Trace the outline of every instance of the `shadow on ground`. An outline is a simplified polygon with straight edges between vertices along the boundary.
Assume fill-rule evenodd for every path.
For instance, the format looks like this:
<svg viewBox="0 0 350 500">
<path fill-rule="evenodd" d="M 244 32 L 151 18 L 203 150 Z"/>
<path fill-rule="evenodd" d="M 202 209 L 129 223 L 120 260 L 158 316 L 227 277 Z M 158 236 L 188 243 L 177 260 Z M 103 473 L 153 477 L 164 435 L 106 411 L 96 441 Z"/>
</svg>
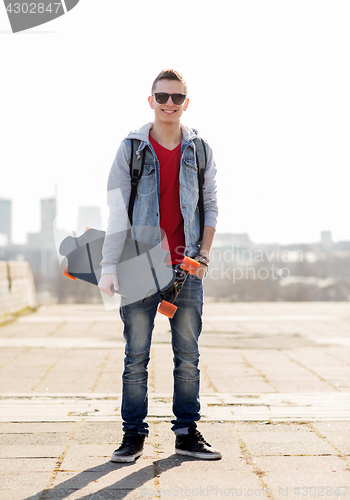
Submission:
<svg viewBox="0 0 350 500">
<path fill-rule="evenodd" d="M 118 500 L 123 498 L 131 492 L 137 489 L 155 477 L 159 477 L 164 472 L 170 469 L 181 466 L 182 462 L 193 461 L 194 459 L 173 454 L 167 458 L 155 461 L 150 465 L 129 474 L 117 482 L 99 490 L 79 497 L 79 500 Z M 86 469 L 73 477 L 51 488 L 49 488 L 28 497 L 24 500 L 62 500 L 66 498 L 70 495 L 89 486 L 94 487 L 94 483 L 104 476 L 116 470 L 123 468 L 123 469 L 134 466 L 135 462 L 127 464 L 120 463 L 114 463 L 110 461 L 92 468 Z M 149 486 L 139 493 L 143 499 L 154 498 L 154 492 L 149 492 Z M 155 486 L 151 486 L 156 490 Z"/>
</svg>

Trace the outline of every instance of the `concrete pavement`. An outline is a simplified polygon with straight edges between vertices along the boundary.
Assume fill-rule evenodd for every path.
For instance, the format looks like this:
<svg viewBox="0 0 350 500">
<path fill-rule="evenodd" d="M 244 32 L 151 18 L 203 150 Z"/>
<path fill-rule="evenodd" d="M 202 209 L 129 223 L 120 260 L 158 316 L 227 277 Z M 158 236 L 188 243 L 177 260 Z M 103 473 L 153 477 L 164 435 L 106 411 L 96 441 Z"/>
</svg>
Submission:
<svg viewBox="0 0 350 500">
<path fill-rule="evenodd" d="M 350 303 L 210 303 L 205 304 L 204 326 L 201 338 L 201 388 L 202 418 L 198 428 L 211 444 L 223 452 L 222 461 L 206 462 L 174 455 L 174 438 L 171 431 L 172 357 L 167 319 L 159 315 L 154 333 L 149 374 L 149 413 L 150 435 L 146 442 L 144 455 L 133 464 L 123 465 L 109 462 L 109 457 L 122 437 L 120 410 L 121 376 L 124 346 L 121 323 L 116 310 L 106 312 L 101 305 L 47 306 L 0 327 L 0 500 L 113 499 L 258 497 L 298 499 L 305 497 L 350 498 Z"/>
</svg>

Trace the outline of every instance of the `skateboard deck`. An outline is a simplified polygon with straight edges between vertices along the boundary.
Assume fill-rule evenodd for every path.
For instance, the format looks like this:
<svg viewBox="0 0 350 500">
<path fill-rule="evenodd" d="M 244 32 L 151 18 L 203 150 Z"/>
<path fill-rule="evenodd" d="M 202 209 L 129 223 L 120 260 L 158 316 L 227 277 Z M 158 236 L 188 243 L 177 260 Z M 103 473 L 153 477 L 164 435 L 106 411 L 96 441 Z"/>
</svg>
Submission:
<svg viewBox="0 0 350 500">
<path fill-rule="evenodd" d="M 166 264 L 170 252 L 159 247 L 153 247 L 147 244 L 136 241 L 130 238 L 126 238 L 122 254 L 117 267 L 117 272 L 119 287 L 119 291 L 111 290 L 134 301 L 142 300 L 157 292 L 161 292 L 161 302 L 158 311 L 172 319 L 177 309 L 174 303 L 184 284 L 188 274 L 195 274 L 199 262 L 185 256 L 183 262 L 174 269 Z M 60 243 L 59 253 L 67 258 L 68 263 L 63 275 L 74 280 L 79 279 L 97 286 L 101 276 L 102 249 L 105 237 L 104 231 L 89 228 L 79 237 L 68 236 Z M 163 300 L 165 292 L 173 291 L 172 302 Z"/>
<path fill-rule="evenodd" d="M 117 267 L 117 272 L 119 287 L 117 293 L 135 301 L 141 300 L 154 293 L 171 287 L 174 280 L 174 270 L 165 264 L 169 255 L 167 250 L 149 245 L 126 238 L 122 254 Z M 102 249 L 105 237 L 105 231 L 93 229 L 88 229 L 79 237 L 68 236 L 60 243 L 59 253 L 67 258 L 68 264 L 63 274 L 72 279 L 79 279 L 97 286 L 101 276 Z"/>
</svg>

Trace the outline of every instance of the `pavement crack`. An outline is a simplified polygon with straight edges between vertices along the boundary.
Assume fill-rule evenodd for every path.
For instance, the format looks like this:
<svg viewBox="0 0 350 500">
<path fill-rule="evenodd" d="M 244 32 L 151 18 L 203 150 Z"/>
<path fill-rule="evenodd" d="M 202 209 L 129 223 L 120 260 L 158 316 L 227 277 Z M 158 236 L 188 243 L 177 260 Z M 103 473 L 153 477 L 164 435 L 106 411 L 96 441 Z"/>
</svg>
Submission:
<svg viewBox="0 0 350 500">
<path fill-rule="evenodd" d="M 48 375 L 58 362 L 59 361 L 68 353 L 70 349 L 69 349 L 65 351 L 64 351 L 62 355 L 57 358 L 49 367 L 45 372 L 44 374 L 35 385 L 31 388 L 31 392 L 35 390 L 45 378 Z"/>
<path fill-rule="evenodd" d="M 306 425 L 310 428 L 310 430 L 316 434 L 317 436 L 328 444 L 337 452 L 339 457 L 343 459 L 346 459 L 346 457 L 332 442 L 317 429 L 314 426 L 312 422 L 308 422 Z"/>
<path fill-rule="evenodd" d="M 64 326 L 68 324 L 68 322 L 67 321 L 63 321 L 63 322 L 58 324 L 53 330 L 46 335 L 45 334 L 45 338 L 46 338 L 50 337 L 56 333 Z"/>
<path fill-rule="evenodd" d="M 33 349 L 33 347 L 29 347 L 25 348 L 19 353 L 15 356 L 0 366 L 0 371 L 7 367 L 9 365 L 10 365 L 19 359 L 20 357 L 21 356 L 28 353 L 29 351 Z"/>
<path fill-rule="evenodd" d="M 272 493 L 272 490 L 268 488 L 263 478 L 266 473 L 257 466 L 254 462 L 253 457 L 250 452 L 240 433 L 238 429 L 233 424 L 233 429 L 236 435 L 242 456 L 248 466 L 250 466 L 254 474 L 258 479 L 261 485 L 264 492 L 264 496 L 266 496 L 271 499 L 275 499 Z"/>
<path fill-rule="evenodd" d="M 159 435 L 157 431 L 157 424 L 153 422 L 152 429 L 152 438 L 153 450 L 156 455 L 158 458 L 157 460 L 153 461 L 153 466 L 154 486 L 154 490 L 155 492 L 160 491 L 160 476 L 162 471 L 160 466 L 159 463 L 159 446 L 160 448 L 159 439 Z"/>
<path fill-rule="evenodd" d="M 53 486 L 57 476 L 59 472 L 64 459 L 65 458 L 74 438 L 78 430 L 78 428 L 81 422 L 77 422 L 74 428 L 69 437 L 65 448 L 63 452 L 57 459 L 56 465 L 49 481 L 39 498 L 39 500 L 47 500 L 49 497 L 50 491 Z"/>
<path fill-rule="evenodd" d="M 337 361 L 341 361 L 344 365 L 349 366 L 350 366 L 350 362 L 349 362 L 338 356 L 334 354 L 330 353 L 326 353 L 326 355 L 333 358 L 339 360 Z"/>
<path fill-rule="evenodd" d="M 94 392 L 102 375 L 105 368 L 108 360 L 111 353 L 111 349 L 109 349 L 103 361 L 100 366 L 100 369 L 98 373 L 94 384 L 89 391 Z"/>
<path fill-rule="evenodd" d="M 267 377 L 262 371 L 251 364 L 244 355 L 240 354 L 241 357 L 244 361 L 247 367 L 248 367 L 256 371 L 268 385 L 273 388 L 276 393 L 280 392 L 268 379 Z"/>
<path fill-rule="evenodd" d="M 219 392 L 217 388 L 213 382 L 210 376 L 209 377 L 207 366 L 201 363 L 200 366 L 200 370 L 203 375 L 203 377 L 205 380 L 207 384 L 213 391 L 215 393 Z"/>
<path fill-rule="evenodd" d="M 343 392 L 338 389 L 331 383 L 329 382 L 324 378 L 312 369 L 306 366 L 302 363 L 299 361 L 298 361 L 284 352 L 281 354 L 283 354 L 290 360 L 311 373 L 315 376 L 320 380 L 325 383 L 335 391 L 339 392 Z M 279 348 L 278 350 L 280 352 L 281 352 Z"/>
</svg>

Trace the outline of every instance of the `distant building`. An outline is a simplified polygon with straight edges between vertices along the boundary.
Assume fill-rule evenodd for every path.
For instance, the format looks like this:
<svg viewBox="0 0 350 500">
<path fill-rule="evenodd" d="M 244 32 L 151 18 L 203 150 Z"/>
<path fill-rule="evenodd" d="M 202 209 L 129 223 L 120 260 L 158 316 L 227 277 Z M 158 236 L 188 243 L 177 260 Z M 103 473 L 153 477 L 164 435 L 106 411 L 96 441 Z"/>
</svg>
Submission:
<svg viewBox="0 0 350 500">
<path fill-rule="evenodd" d="M 11 223 L 12 215 L 12 201 L 9 199 L 4 199 L 0 198 L 0 234 L 4 234 L 7 238 L 7 245 L 11 245 L 12 241 L 12 227 Z"/>
<path fill-rule="evenodd" d="M 332 235 L 331 231 L 322 231 L 321 234 L 321 248 L 326 251 L 327 251 L 331 250 L 333 246 Z"/>
<path fill-rule="evenodd" d="M 350 241 L 346 240 L 347 241 L 340 241 L 336 243 L 335 242 L 334 248 L 338 250 L 345 251 L 350 251 Z"/>
<path fill-rule="evenodd" d="M 41 199 L 41 233 L 53 233 L 53 224 L 56 217 L 56 198 L 50 198 L 46 199 Z"/>
<path fill-rule="evenodd" d="M 101 212 L 99 207 L 93 206 L 88 206 L 84 207 L 79 207 L 78 216 L 77 235 L 81 235 L 87 227 L 89 227 L 97 229 L 101 229 Z"/>
<path fill-rule="evenodd" d="M 28 233 L 27 235 L 28 241 L 26 250 L 27 252 L 27 259 L 31 266 L 35 278 L 40 277 L 40 280 L 46 281 L 55 276 L 56 270 L 56 266 L 58 261 L 57 256 L 56 249 L 53 237 L 53 233 Z"/>
<path fill-rule="evenodd" d="M 38 233 L 27 233 L 27 245 L 26 247 L 27 257 L 33 272 L 36 282 L 46 283 L 55 277 L 57 271 L 56 267 L 58 262 L 54 238 L 53 224 L 56 217 L 56 198 L 49 198 L 47 199 L 41 199 L 41 231 Z"/>
</svg>

